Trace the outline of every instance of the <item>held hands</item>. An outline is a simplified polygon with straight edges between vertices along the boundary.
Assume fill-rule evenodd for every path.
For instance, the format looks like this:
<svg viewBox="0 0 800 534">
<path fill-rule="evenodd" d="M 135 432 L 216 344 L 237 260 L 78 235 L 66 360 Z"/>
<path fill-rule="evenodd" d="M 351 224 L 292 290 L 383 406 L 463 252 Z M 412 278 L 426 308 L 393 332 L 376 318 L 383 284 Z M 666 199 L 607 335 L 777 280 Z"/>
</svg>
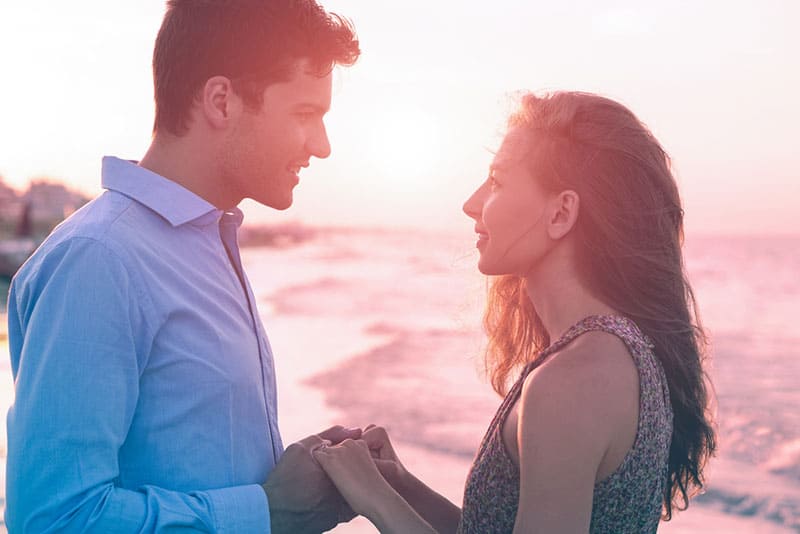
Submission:
<svg viewBox="0 0 800 534">
<path fill-rule="evenodd" d="M 380 496 L 391 490 L 388 484 L 381 475 L 373 461 L 365 441 L 348 439 L 338 445 L 332 446 L 323 445 L 313 451 L 314 457 L 333 481 L 339 491 L 355 513 L 371 518 L 375 514 Z"/>
<path fill-rule="evenodd" d="M 376 514 L 381 502 L 386 500 L 388 494 L 393 493 L 392 487 L 400 494 L 407 473 L 393 449 L 386 432 L 383 428 L 369 425 L 360 440 L 347 439 L 337 445 L 322 443 L 313 449 L 313 455 L 331 479 L 341 494 L 356 513 L 371 518 Z"/>
<path fill-rule="evenodd" d="M 263 486 L 269 502 L 271 531 L 275 533 L 317 534 L 334 528 L 338 523 L 350 521 L 358 513 L 369 516 L 392 487 L 402 495 L 408 473 L 399 460 L 383 428 L 370 425 L 364 431 L 337 426 L 306 438 L 289 446 Z"/>
<path fill-rule="evenodd" d="M 310 436 L 289 446 L 263 486 L 269 502 L 271 527 L 271 532 L 278 534 L 286 533 L 315 534 L 332 529 L 339 523 L 351 520 L 355 515 L 331 482 L 327 475 L 314 459 L 312 451 L 324 444 L 336 444 L 346 440 L 359 439 L 363 432 L 359 429 L 346 429 L 337 425 L 319 434 Z"/>
</svg>

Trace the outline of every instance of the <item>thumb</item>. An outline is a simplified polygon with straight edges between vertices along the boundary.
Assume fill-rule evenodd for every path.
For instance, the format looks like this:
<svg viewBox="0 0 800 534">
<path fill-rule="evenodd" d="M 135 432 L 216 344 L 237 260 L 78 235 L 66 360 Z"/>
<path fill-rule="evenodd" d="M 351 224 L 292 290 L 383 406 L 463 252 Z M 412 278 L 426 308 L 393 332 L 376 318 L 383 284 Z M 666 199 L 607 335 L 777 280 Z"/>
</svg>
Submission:
<svg viewBox="0 0 800 534">
<path fill-rule="evenodd" d="M 321 432 L 317 436 L 322 439 L 328 440 L 333 444 L 337 444 L 347 439 L 351 439 L 356 440 L 361 438 L 362 434 L 362 430 L 359 428 L 345 428 L 339 425 L 337 425 Z"/>
<path fill-rule="evenodd" d="M 323 444 L 327 442 L 330 443 L 330 441 L 324 439 L 319 435 L 311 435 L 297 442 L 297 444 L 302 446 L 306 451 L 312 451 L 318 448 Z"/>
<path fill-rule="evenodd" d="M 313 446 L 312 450 L 311 448 L 312 453 L 316 453 L 322 451 L 333 444 L 330 440 L 326 440 L 322 439 L 321 442 Z"/>
</svg>

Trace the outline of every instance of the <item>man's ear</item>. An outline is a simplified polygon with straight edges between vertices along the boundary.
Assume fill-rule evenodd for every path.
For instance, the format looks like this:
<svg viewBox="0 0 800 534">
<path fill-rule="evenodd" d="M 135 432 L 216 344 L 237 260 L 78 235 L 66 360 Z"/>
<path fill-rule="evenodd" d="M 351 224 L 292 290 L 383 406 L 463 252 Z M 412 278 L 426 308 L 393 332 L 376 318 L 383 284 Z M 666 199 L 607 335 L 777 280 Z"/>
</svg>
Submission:
<svg viewBox="0 0 800 534">
<path fill-rule="evenodd" d="M 560 239 L 567 235 L 573 228 L 578 218 L 580 207 L 580 197 L 574 190 L 565 190 L 558 194 L 552 201 L 551 213 L 547 227 L 549 237 L 555 240 Z"/>
<path fill-rule="evenodd" d="M 225 129 L 236 116 L 241 112 L 242 106 L 241 98 L 234 91 L 230 79 L 223 76 L 215 76 L 208 79 L 202 89 L 200 106 L 204 117 L 211 127 L 217 129 Z"/>
</svg>

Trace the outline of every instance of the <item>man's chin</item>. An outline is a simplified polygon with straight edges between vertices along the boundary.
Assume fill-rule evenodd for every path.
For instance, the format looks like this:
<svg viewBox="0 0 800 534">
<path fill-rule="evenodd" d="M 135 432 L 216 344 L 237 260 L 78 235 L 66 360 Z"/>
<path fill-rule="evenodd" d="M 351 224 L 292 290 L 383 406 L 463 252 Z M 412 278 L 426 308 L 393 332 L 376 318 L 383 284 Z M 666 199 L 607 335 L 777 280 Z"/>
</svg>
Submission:
<svg viewBox="0 0 800 534">
<path fill-rule="evenodd" d="M 293 202 L 293 197 L 289 196 L 288 198 L 278 199 L 271 198 L 267 199 L 257 198 L 251 198 L 255 201 L 260 204 L 274 209 L 280 211 L 286 210 L 292 206 Z"/>
</svg>

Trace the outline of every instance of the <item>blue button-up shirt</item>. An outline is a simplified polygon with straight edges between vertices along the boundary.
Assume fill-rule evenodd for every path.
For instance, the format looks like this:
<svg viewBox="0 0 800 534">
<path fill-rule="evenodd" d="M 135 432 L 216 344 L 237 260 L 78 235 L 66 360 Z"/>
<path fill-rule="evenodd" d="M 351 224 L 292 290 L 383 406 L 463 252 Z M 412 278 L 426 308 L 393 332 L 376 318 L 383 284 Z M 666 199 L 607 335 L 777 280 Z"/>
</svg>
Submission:
<svg viewBox="0 0 800 534">
<path fill-rule="evenodd" d="M 184 531 L 260 533 L 269 532 L 268 504 L 261 486 L 283 451 L 277 425 L 276 389 L 272 356 L 247 279 L 242 272 L 235 232 L 243 219 L 238 208 L 225 213 L 182 187 L 129 161 L 103 158 L 103 187 L 108 190 L 60 225 L 14 277 L 8 298 L 9 343 L 17 399 L 8 414 L 7 497 L 6 522 L 13 532 L 137 532 Z"/>
</svg>

